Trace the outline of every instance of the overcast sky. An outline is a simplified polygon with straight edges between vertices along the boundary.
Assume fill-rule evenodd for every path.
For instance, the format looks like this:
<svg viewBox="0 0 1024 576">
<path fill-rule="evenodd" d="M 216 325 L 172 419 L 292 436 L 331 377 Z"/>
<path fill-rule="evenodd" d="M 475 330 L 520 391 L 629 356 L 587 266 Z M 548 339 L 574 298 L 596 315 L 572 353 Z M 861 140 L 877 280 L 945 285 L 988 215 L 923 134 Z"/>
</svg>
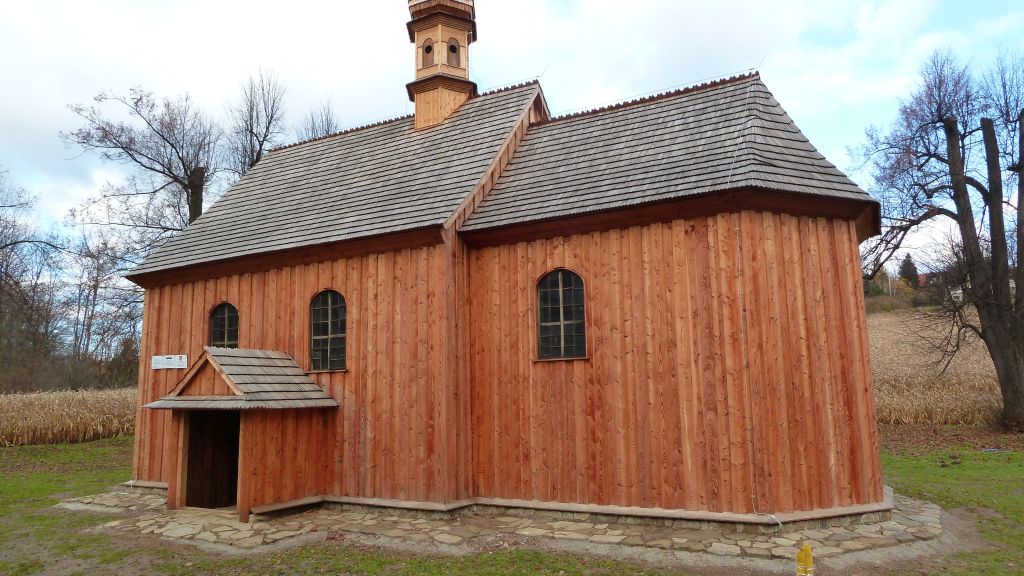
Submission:
<svg viewBox="0 0 1024 576">
<path fill-rule="evenodd" d="M 1024 52 L 1024 4 L 1016 0 L 718 0 L 702 2 L 678 0 L 477 0 L 479 40 L 471 52 L 471 76 L 483 91 L 539 77 L 552 112 L 560 113 L 593 107 L 758 68 L 766 84 L 815 145 L 842 169 L 854 168 L 845 150 L 862 142 L 865 126 L 890 123 L 899 99 L 913 85 L 919 64 L 932 50 L 949 47 L 965 61 L 983 67 L 1001 50 Z M 37 195 L 40 220 L 54 222 L 108 181 L 121 179 L 122 169 L 64 146 L 58 134 L 81 126 L 66 105 L 87 102 L 100 91 L 124 92 L 137 85 L 165 97 L 187 92 L 208 113 L 221 117 L 247 77 L 261 69 L 275 72 L 286 87 L 289 126 L 323 100 L 329 100 L 346 128 L 413 112 L 403 86 L 413 78 L 413 48 L 404 27 L 409 15 L 404 0 L 261 1 L 181 0 L 174 1 L 0 0 L 0 163 L 14 183 Z M 852 176 L 866 187 L 863 172 Z"/>
</svg>

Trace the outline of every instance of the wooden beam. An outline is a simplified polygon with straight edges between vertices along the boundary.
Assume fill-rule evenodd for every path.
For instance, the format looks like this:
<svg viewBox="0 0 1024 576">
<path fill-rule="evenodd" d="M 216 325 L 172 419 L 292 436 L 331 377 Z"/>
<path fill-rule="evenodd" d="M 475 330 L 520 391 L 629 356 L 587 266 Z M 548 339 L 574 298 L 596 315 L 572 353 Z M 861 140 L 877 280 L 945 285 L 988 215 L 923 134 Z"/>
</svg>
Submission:
<svg viewBox="0 0 1024 576">
<path fill-rule="evenodd" d="M 179 381 L 176 385 L 166 396 L 167 397 L 178 396 L 187 386 L 204 365 L 210 360 L 209 354 L 205 351 L 200 357 Z M 143 365 L 145 362 L 145 358 L 142 358 Z"/>
<path fill-rule="evenodd" d="M 178 423 L 177 429 L 178 431 L 177 440 L 174 444 L 176 453 L 172 458 L 175 468 L 169 475 L 167 507 L 170 511 L 181 508 L 185 505 L 185 497 L 187 486 L 188 450 L 189 437 L 188 412 L 175 411 L 172 416 Z"/>
<path fill-rule="evenodd" d="M 314 506 L 323 503 L 325 500 L 323 496 L 312 496 L 283 502 L 259 506 L 255 506 L 246 511 L 245 518 L 239 521 L 248 522 L 248 517 L 250 513 L 256 515 L 262 515 L 300 507 Z"/>
<path fill-rule="evenodd" d="M 759 514 L 740 514 L 655 508 L 563 503 L 495 498 L 471 498 L 448 503 L 405 501 L 387 499 L 333 496 L 314 496 L 277 503 L 253 507 L 251 514 L 262 515 L 302 507 L 314 506 L 326 503 L 352 505 L 386 509 L 432 512 L 454 512 L 474 506 L 485 506 L 501 508 L 642 518 L 715 522 L 727 524 L 772 525 L 851 516 L 892 511 L 895 506 L 892 488 L 886 487 L 884 500 L 878 503 L 848 506 L 773 515 Z"/>
<path fill-rule="evenodd" d="M 121 484 L 124 486 L 132 489 L 155 490 L 159 490 L 166 491 L 168 488 L 168 484 L 164 482 L 159 482 L 135 480 L 129 480 Z"/>
</svg>

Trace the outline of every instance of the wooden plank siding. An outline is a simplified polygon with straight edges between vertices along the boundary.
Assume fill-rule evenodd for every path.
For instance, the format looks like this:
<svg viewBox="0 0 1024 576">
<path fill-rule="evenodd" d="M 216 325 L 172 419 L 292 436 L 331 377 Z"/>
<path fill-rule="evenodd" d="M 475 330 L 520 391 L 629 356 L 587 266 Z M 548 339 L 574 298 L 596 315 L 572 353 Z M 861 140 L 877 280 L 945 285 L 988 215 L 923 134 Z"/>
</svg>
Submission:
<svg viewBox="0 0 1024 576">
<path fill-rule="evenodd" d="M 233 396 L 237 393 L 230 388 L 212 364 L 206 363 L 194 376 L 192 380 L 180 392 L 180 396 Z"/>
<path fill-rule="evenodd" d="M 472 193 L 468 196 L 445 222 L 442 235 L 449 251 L 449 264 L 446 270 L 445 284 L 452 288 L 447 296 L 449 325 L 449 351 L 447 362 L 452 369 L 449 373 L 454 385 L 444 396 L 453 408 L 452 416 L 457 424 L 449 428 L 451 436 L 450 445 L 455 452 L 448 461 L 452 462 L 450 500 L 465 500 L 474 497 L 472 477 L 472 433 L 473 425 L 471 401 L 472 377 L 469 369 L 470 331 L 464 329 L 471 321 L 468 304 L 472 287 L 470 280 L 468 248 L 463 238 L 457 231 L 492 189 L 497 185 L 502 173 L 525 137 L 531 125 L 550 116 L 542 96 L 539 91 L 531 103 L 520 117 Z"/>
<path fill-rule="evenodd" d="M 487 498 L 746 513 L 778 513 L 880 502 L 883 496 L 860 277 L 856 223 L 848 220 L 745 211 L 470 250 L 470 350 L 474 495 Z M 588 359 L 572 361 L 536 361 L 536 283 L 543 274 L 564 267 L 581 275 L 585 282 Z"/>
<path fill-rule="evenodd" d="M 445 467 L 439 460 L 439 449 L 449 431 L 437 393 L 444 388 L 445 292 L 442 273 L 448 253 L 442 244 L 381 253 L 148 288 L 145 296 L 140 393 L 133 479 L 169 483 L 179 459 L 182 418 L 172 418 L 171 411 L 142 409 L 142 405 L 164 396 L 173 389 L 186 370 L 151 370 L 147 360 L 153 354 L 188 354 L 191 363 L 199 359 L 207 340 L 209 311 L 224 301 L 239 309 L 239 346 L 245 348 L 276 350 L 291 354 L 302 368 L 309 369 L 309 301 L 322 290 L 335 289 L 345 297 L 347 306 L 347 372 L 311 373 L 311 377 L 342 405 L 336 410 L 245 412 L 242 419 L 240 509 L 310 496 L 328 494 L 417 501 L 444 501 Z M 202 378 L 195 394 L 225 392 L 213 386 L 212 378 Z"/>
<path fill-rule="evenodd" d="M 134 480 L 169 483 L 169 505 L 181 505 L 186 418 L 140 407 L 172 391 L 185 370 L 149 370 L 148 359 L 153 354 L 186 354 L 196 362 L 208 337 L 208 314 L 223 301 L 240 310 L 239 347 L 283 351 L 309 370 L 309 301 L 322 290 L 338 290 L 347 303 L 347 371 L 310 374 L 341 406 L 336 410 L 251 411 L 241 414 L 238 510 L 243 517 L 254 507 L 324 496 L 445 504 L 477 498 L 738 513 L 784 513 L 882 502 L 883 498 L 859 264 L 857 224 L 853 219 L 746 210 L 482 247 L 466 246 L 452 221 L 434 244 L 281 265 L 226 270 L 224 275 L 151 287 L 146 290 Z M 588 358 L 574 361 L 537 361 L 536 283 L 544 274 L 564 266 L 585 279 Z M 187 393 L 198 395 L 229 393 L 204 371 Z M 480 185 L 483 195 L 497 178 L 489 173 Z M 513 150 L 522 134 L 517 130 L 506 146 Z M 494 164 L 497 174 L 507 154 Z"/>
</svg>

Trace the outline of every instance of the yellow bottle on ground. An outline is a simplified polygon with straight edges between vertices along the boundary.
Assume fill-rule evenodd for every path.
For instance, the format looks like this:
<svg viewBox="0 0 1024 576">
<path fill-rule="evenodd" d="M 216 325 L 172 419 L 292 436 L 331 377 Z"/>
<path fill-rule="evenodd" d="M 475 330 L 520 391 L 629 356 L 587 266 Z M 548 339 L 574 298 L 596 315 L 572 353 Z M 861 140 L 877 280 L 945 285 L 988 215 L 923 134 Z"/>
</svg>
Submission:
<svg viewBox="0 0 1024 576">
<path fill-rule="evenodd" d="M 810 544 L 804 544 L 800 550 L 796 553 L 796 576 L 809 576 L 814 574 L 814 564 L 812 550 Z"/>
</svg>

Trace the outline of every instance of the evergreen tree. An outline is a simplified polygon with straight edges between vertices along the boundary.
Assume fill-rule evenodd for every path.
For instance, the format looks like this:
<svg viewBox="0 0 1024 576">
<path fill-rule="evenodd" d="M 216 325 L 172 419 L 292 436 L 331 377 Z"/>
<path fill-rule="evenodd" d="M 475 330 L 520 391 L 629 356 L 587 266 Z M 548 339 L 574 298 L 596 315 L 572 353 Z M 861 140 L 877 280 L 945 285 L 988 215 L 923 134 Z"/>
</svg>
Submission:
<svg viewBox="0 0 1024 576">
<path fill-rule="evenodd" d="M 900 266 L 899 275 L 908 285 L 916 289 L 920 287 L 919 276 L 918 270 L 910 254 L 908 252 L 905 256 Z"/>
</svg>

